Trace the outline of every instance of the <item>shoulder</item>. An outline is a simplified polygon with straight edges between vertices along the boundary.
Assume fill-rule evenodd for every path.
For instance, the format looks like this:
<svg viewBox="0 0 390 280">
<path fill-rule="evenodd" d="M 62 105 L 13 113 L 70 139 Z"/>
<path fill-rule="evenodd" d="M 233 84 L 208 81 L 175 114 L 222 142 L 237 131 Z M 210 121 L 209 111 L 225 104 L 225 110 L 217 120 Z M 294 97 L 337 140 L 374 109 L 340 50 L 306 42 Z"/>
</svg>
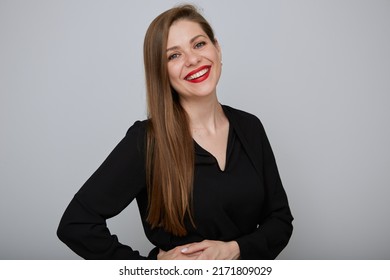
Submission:
<svg viewBox="0 0 390 280">
<path fill-rule="evenodd" d="M 250 130 L 255 128 L 259 128 L 263 131 L 263 126 L 259 118 L 255 115 L 245 111 L 231 107 L 226 105 L 222 105 L 225 113 L 228 117 L 229 121 L 234 123 L 240 127 L 244 130 Z"/>
<path fill-rule="evenodd" d="M 123 140 L 127 145 L 132 145 L 130 146 L 136 145 L 134 146 L 138 148 L 138 150 L 143 151 L 144 149 L 146 137 L 147 129 L 149 122 L 148 120 L 137 120 L 129 127 Z"/>
<path fill-rule="evenodd" d="M 127 131 L 126 136 L 131 135 L 144 135 L 146 132 L 149 121 L 150 120 L 141 120 L 143 121 L 138 120 L 134 122 Z"/>
</svg>

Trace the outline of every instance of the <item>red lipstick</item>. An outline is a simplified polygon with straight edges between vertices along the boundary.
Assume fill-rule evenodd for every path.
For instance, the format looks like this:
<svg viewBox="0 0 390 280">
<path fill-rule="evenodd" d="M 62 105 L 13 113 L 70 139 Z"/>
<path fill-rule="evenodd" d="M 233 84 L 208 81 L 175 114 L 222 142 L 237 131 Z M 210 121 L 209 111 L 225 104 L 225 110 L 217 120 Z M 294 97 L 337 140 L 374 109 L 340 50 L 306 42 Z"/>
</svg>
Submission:
<svg viewBox="0 0 390 280">
<path fill-rule="evenodd" d="M 189 82 L 194 83 L 199 83 L 205 80 L 209 77 L 211 66 L 209 65 L 204 65 L 206 66 L 202 66 L 192 71 L 186 75 L 184 79 Z"/>
</svg>

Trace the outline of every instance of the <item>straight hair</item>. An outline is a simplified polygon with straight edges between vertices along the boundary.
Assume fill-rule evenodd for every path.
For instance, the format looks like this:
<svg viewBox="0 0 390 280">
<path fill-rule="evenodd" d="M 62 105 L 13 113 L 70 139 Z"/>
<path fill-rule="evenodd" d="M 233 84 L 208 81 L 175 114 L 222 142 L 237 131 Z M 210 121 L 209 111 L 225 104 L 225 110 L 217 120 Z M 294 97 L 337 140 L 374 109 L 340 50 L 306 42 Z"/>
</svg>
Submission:
<svg viewBox="0 0 390 280">
<path fill-rule="evenodd" d="M 178 93 L 170 85 L 167 67 L 168 60 L 166 52 L 169 29 L 175 21 L 186 20 L 198 23 L 211 41 L 215 43 L 214 33 L 210 25 L 193 5 L 181 5 L 166 11 L 153 20 L 146 33 L 144 43 L 144 60 L 147 98 L 148 122 L 146 137 L 146 179 L 148 194 L 148 210 L 147 221 L 153 229 L 159 227 L 176 236 L 183 236 L 187 234 L 186 219 L 195 227 L 193 216 L 192 201 L 194 170 L 194 145 L 188 122 L 188 115 L 181 106 Z"/>
</svg>

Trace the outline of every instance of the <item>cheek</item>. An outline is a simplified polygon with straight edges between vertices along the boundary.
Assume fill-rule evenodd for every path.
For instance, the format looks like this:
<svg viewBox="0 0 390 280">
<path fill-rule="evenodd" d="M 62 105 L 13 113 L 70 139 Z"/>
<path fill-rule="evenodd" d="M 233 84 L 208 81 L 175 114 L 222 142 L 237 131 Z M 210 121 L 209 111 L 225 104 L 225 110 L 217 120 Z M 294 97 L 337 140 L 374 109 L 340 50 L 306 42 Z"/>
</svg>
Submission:
<svg viewBox="0 0 390 280">
<path fill-rule="evenodd" d="M 169 65 L 167 71 L 168 69 L 168 73 L 170 81 L 172 81 L 176 80 L 180 78 L 180 68 L 176 65 Z"/>
<path fill-rule="evenodd" d="M 212 58 L 214 62 L 218 64 L 218 62 L 219 64 L 221 60 L 220 53 L 219 54 L 216 50 L 212 55 Z"/>
<path fill-rule="evenodd" d="M 170 66 L 167 70 L 168 70 L 169 81 L 171 86 L 178 92 L 179 92 L 181 87 L 180 80 L 180 69 L 177 67 Z"/>
</svg>

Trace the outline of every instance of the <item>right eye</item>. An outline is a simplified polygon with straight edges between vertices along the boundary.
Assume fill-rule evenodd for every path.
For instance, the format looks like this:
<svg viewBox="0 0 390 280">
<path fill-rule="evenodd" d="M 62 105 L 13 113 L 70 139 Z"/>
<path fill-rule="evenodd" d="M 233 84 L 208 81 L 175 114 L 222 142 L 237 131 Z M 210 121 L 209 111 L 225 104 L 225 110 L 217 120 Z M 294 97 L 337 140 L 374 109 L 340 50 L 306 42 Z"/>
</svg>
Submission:
<svg viewBox="0 0 390 280">
<path fill-rule="evenodd" d="M 177 59 L 180 55 L 181 54 L 175 53 L 171 55 L 168 57 L 168 61 L 169 60 Z"/>
</svg>

